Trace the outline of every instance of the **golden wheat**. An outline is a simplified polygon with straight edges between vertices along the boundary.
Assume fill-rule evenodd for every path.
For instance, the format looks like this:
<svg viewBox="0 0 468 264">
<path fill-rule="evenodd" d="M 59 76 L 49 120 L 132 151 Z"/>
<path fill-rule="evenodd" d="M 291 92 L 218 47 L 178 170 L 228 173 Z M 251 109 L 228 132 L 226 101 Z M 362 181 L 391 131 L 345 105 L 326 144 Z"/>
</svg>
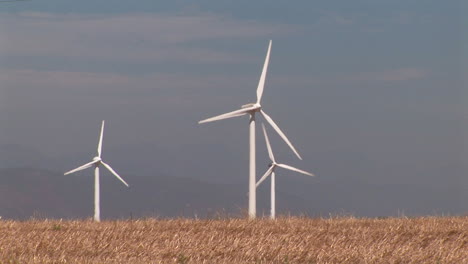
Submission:
<svg viewBox="0 0 468 264">
<path fill-rule="evenodd" d="M 259 220 L 251 221 L 243 219 L 199 220 L 182 219 L 164 220 L 151 219 L 127 221 L 106 221 L 99 223 L 88 221 L 68 221 L 34 220 L 22 222 L 14 221 L 0 221 L 0 263 L 468 263 L 468 217 L 445 217 L 366 219 L 347 217 L 326 219 L 294 218 L 281 218 L 277 220 Z"/>
</svg>

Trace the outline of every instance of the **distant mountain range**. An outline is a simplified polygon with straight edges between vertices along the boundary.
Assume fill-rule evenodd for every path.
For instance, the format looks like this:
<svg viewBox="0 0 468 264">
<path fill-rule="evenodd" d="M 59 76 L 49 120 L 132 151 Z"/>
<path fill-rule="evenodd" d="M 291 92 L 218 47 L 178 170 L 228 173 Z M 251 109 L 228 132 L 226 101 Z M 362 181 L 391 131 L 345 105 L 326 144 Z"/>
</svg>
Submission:
<svg viewBox="0 0 468 264">
<path fill-rule="evenodd" d="M 441 187 L 431 189 L 414 186 L 376 185 L 349 182 L 340 184 L 296 177 L 293 181 L 287 181 L 287 177 L 278 177 L 277 212 L 283 214 L 322 216 L 349 214 L 357 216 L 379 216 L 463 214 L 461 199 L 461 193 Z M 129 184 L 130 188 L 124 186 L 110 174 L 103 173 L 101 188 L 101 211 L 103 219 L 123 219 L 145 217 L 197 217 L 201 218 L 223 216 L 241 216 L 246 212 L 247 198 L 247 186 L 231 184 L 214 184 L 193 179 L 164 176 L 145 176 L 123 175 Z M 93 183 L 92 170 L 65 176 L 61 173 L 42 169 L 28 168 L 0 168 L 0 217 L 5 218 L 21 219 L 38 218 L 87 218 L 93 215 Z M 269 181 L 258 189 L 258 215 L 269 215 Z"/>
<path fill-rule="evenodd" d="M 204 183 L 188 179 L 183 179 L 164 177 L 133 177 L 125 174 L 125 179 L 131 184 L 130 188 L 126 187 L 111 175 L 102 173 L 101 182 L 101 211 L 104 218 L 124 218 L 154 216 L 162 217 L 193 216 L 206 217 L 217 212 L 234 212 L 242 199 L 241 195 L 236 194 L 234 188 Z M 93 187 L 94 181 L 91 170 L 80 173 L 65 176 L 60 173 L 39 169 L 18 168 L 20 169 L 0 169 L 0 215 L 4 218 L 26 219 L 31 217 L 52 218 L 85 218 L 91 216 L 93 212 Z"/>
<path fill-rule="evenodd" d="M 209 164 L 211 170 L 222 172 L 216 182 L 202 173 L 207 169 L 201 164 L 194 164 L 190 157 L 197 154 L 189 151 L 194 147 L 176 151 L 187 155 L 181 158 L 173 153 L 155 150 L 154 146 L 140 146 L 133 150 L 128 148 L 111 150 L 113 156 L 104 157 L 124 178 L 130 185 L 129 189 L 103 169 L 101 180 L 101 211 L 103 219 L 147 217 L 212 217 L 219 215 L 240 216 L 245 214 L 247 205 L 247 175 L 243 178 L 238 177 L 244 173 L 227 159 Z M 277 214 L 286 214 L 320 216 L 351 214 L 357 216 L 435 215 L 450 214 L 458 215 L 468 213 L 468 191 L 457 185 L 411 184 L 378 184 L 344 178 L 334 180 L 321 175 L 315 178 L 289 173 L 285 175 L 278 171 L 277 184 Z M 91 217 L 93 213 L 93 170 L 87 170 L 71 175 L 64 176 L 63 172 L 88 161 L 93 156 L 86 154 L 74 154 L 70 157 L 51 158 L 32 148 L 12 144 L 0 146 L 0 216 L 4 218 L 25 219 L 33 217 L 62 218 L 84 218 Z M 257 215 L 269 215 L 269 179 L 257 190 Z M 139 153 L 144 159 L 138 156 L 131 160 L 127 159 L 129 153 Z M 174 170 L 166 170 L 169 164 L 178 164 Z M 151 151 L 159 153 L 165 153 L 163 157 L 151 155 Z M 173 175 L 187 175 L 187 170 L 192 173 L 186 178 Z M 233 154 L 220 149 L 219 153 Z M 236 180 L 228 184 L 225 179 Z M 124 169 L 135 173 L 126 173 Z"/>
</svg>

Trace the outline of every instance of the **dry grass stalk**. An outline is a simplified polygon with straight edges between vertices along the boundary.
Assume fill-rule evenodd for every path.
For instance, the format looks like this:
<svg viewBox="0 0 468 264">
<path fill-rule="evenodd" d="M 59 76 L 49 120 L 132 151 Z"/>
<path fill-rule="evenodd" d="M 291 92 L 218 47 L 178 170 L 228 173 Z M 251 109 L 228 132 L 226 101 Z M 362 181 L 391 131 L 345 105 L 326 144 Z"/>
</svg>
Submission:
<svg viewBox="0 0 468 264">
<path fill-rule="evenodd" d="M 207 220 L 176 219 L 172 220 L 159 220 L 153 219 L 129 221 L 107 221 L 99 223 L 83 221 L 0 221 L 0 263 L 468 263 L 468 217 L 444 217 L 369 219 L 360 219 L 348 217 L 327 219 L 293 218 L 282 218 L 274 221 L 268 220 L 250 221 L 243 219 Z"/>
</svg>

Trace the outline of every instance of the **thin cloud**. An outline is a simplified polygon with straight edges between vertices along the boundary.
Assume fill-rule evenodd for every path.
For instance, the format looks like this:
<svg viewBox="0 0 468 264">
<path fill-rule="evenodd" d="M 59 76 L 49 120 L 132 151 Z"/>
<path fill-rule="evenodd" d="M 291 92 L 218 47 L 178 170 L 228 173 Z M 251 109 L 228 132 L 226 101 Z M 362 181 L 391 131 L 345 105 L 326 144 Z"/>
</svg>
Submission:
<svg viewBox="0 0 468 264">
<path fill-rule="evenodd" d="M 242 21 L 210 14 L 190 15 L 133 14 L 117 15 L 95 15 L 61 14 L 27 12 L 18 14 L 3 14 L 0 20 L 0 35 L 3 41 L 0 50 L 0 55 L 7 56 L 53 56 L 89 58 L 95 60 L 107 60 L 129 62 L 170 61 L 184 62 L 196 59 L 197 63 L 236 62 L 247 59 L 247 57 L 206 48 L 197 48 L 197 45 L 188 45 L 205 41 L 254 38 L 266 38 L 274 34 L 287 34 L 294 31 L 293 27 L 282 25 L 263 24 L 255 21 Z"/>
<path fill-rule="evenodd" d="M 335 85 L 350 84 L 371 83 L 394 82 L 403 82 L 413 80 L 419 80 L 425 78 L 429 75 L 429 71 L 421 68 L 401 68 L 397 69 L 390 69 L 381 71 L 367 72 L 359 72 L 347 74 L 338 74 L 326 76 L 297 76 L 293 77 L 289 76 L 270 76 L 270 81 L 282 86 L 291 85 L 307 86 L 316 85 Z"/>
<path fill-rule="evenodd" d="M 352 25 L 356 23 L 355 18 L 349 17 L 351 16 L 346 16 L 336 13 L 326 12 L 322 12 L 322 15 L 315 25 L 318 26 L 337 26 L 339 27 Z"/>
<path fill-rule="evenodd" d="M 427 74 L 426 70 L 418 68 L 402 68 L 398 69 L 394 69 L 377 72 L 368 72 L 358 73 L 353 75 L 342 77 L 344 81 L 361 82 L 378 82 L 380 81 L 389 82 L 396 81 L 394 82 L 403 81 L 416 80 L 424 78 Z"/>
<path fill-rule="evenodd" d="M 248 77 L 241 76 L 233 74 L 227 75 L 216 74 L 203 76 L 192 74 L 185 75 L 165 73 L 155 73 L 143 75 L 127 75 L 111 73 L 62 71 L 45 71 L 26 69 L 0 70 L 0 86 L 1 99 L 9 98 L 0 107 L 7 108 L 28 108 L 46 104 L 62 104 L 57 101 L 63 101 L 87 100 L 91 98 L 100 98 L 106 100 L 112 97 L 112 102 L 140 105 L 145 102 L 149 105 L 157 104 L 164 105 L 167 109 L 180 108 L 189 108 L 200 101 L 204 101 L 208 95 L 219 104 L 225 104 L 231 100 L 233 96 L 227 95 L 212 94 L 212 91 L 233 83 L 244 86 L 251 81 Z"/>
<path fill-rule="evenodd" d="M 406 11 L 397 11 L 390 9 L 383 14 L 378 15 L 367 12 L 334 12 L 322 11 L 321 16 L 313 26 L 314 29 L 337 30 L 342 31 L 344 30 L 354 32 L 384 32 L 388 30 L 395 30 L 395 27 L 405 27 L 413 25 L 428 25 L 433 22 L 434 17 L 428 14 L 410 12 Z"/>
</svg>

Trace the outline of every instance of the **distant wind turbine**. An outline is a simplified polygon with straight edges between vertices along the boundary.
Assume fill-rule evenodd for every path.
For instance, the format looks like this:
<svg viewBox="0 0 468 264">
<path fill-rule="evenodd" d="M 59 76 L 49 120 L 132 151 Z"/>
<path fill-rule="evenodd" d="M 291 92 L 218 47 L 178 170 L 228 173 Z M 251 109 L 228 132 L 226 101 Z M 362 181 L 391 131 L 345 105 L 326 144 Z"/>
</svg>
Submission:
<svg viewBox="0 0 468 264">
<path fill-rule="evenodd" d="M 269 157 L 271 161 L 270 167 L 269 168 L 262 177 L 256 184 L 257 188 L 267 177 L 271 175 L 271 213 L 270 215 L 271 219 L 275 219 L 275 211 L 276 207 L 275 196 L 275 171 L 276 167 L 279 167 L 311 176 L 315 176 L 315 175 L 306 171 L 295 168 L 291 166 L 285 164 L 277 163 L 273 154 L 273 152 L 268 138 L 264 124 L 262 124 L 263 131 L 265 139 Z"/>
<path fill-rule="evenodd" d="M 99 168 L 101 164 L 105 167 L 116 177 L 124 184 L 128 187 L 130 187 L 112 168 L 101 159 L 102 146 L 104 127 L 104 119 L 102 123 L 100 136 L 97 151 L 97 156 L 93 158 L 93 161 L 85 164 L 77 168 L 67 172 L 64 175 L 70 174 L 79 171 L 89 168 L 94 166 L 95 177 L 95 181 L 94 214 L 94 220 L 98 222 L 100 221 L 100 196 L 99 173 Z"/>
<path fill-rule="evenodd" d="M 264 89 L 267 70 L 268 67 L 272 41 L 270 40 L 266 57 L 256 93 L 257 95 L 257 102 L 244 105 L 240 109 L 200 121 L 199 122 L 200 124 L 234 117 L 242 116 L 248 114 L 250 115 L 249 128 L 249 212 L 249 218 L 256 218 L 256 187 L 255 189 L 256 181 L 256 157 L 255 128 L 255 114 L 259 111 L 266 120 L 282 138 L 297 156 L 300 159 L 302 159 L 294 147 L 290 142 L 286 136 L 272 119 L 272 118 L 263 111 L 260 103 Z"/>
</svg>

